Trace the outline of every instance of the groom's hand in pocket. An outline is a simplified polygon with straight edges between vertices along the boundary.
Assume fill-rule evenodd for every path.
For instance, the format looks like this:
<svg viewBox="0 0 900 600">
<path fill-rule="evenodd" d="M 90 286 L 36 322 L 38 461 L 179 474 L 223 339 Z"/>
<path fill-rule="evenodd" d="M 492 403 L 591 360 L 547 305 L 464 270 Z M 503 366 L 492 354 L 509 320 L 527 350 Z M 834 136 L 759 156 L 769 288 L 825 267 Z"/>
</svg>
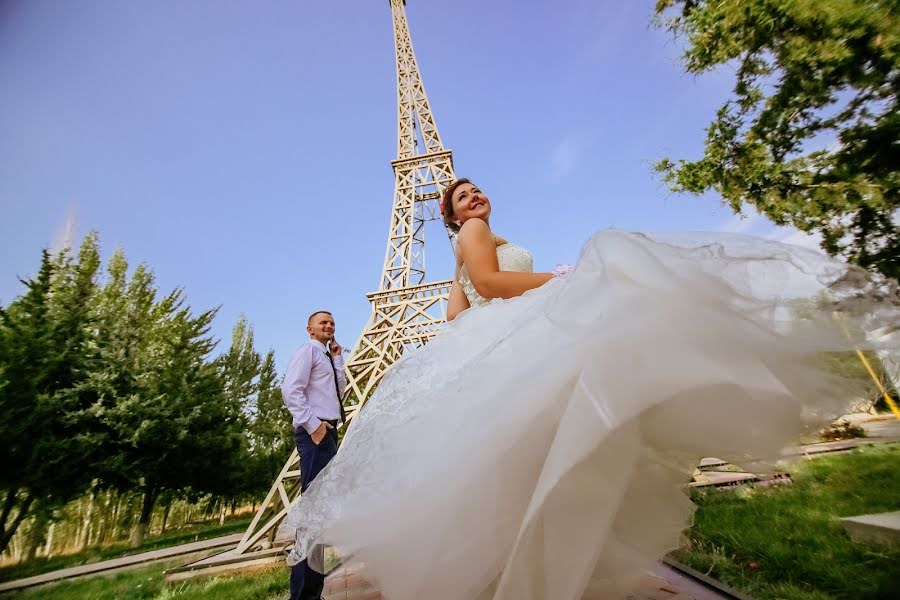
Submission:
<svg viewBox="0 0 900 600">
<path fill-rule="evenodd" d="M 319 427 L 311 434 L 311 438 L 315 445 L 319 445 L 324 438 L 326 434 L 329 429 L 333 429 L 332 425 L 324 421 L 321 421 Z"/>
</svg>

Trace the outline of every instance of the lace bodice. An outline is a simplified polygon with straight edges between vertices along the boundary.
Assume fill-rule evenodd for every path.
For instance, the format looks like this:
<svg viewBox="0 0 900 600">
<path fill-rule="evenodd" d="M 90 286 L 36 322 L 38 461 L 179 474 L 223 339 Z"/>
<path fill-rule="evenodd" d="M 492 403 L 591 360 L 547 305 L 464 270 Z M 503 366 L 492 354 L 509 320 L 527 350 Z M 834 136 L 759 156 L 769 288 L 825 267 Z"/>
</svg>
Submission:
<svg viewBox="0 0 900 600">
<path fill-rule="evenodd" d="M 514 244 L 506 243 L 496 248 L 500 271 L 533 272 L 533 257 L 528 250 Z M 491 299 L 486 299 L 478 294 L 464 266 L 460 270 L 459 282 L 471 306 L 479 306 L 489 303 Z"/>
</svg>

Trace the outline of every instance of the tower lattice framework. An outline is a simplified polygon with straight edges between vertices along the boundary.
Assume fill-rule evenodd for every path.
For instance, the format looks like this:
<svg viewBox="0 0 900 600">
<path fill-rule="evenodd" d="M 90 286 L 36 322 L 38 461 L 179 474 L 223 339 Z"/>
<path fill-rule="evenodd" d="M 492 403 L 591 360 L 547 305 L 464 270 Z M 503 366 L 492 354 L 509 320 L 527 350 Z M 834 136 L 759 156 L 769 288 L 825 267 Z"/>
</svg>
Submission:
<svg viewBox="0 0 900 600">
<path fill-rule="evenodd" d="M 424 223 L 441 219 L 439 201 L 442 192 L 454 179 L 451 151 L 444 149 L 426 94 L 413 49 L 405 9 L 405 0 L 389 0 L 392 12 L 396 57 L 398 105 L 398 157 L 391 163 L 396 177 L 387 245 L 379 290 L 366 295 L 372 305 L 372 314 L 355 345 L 345 366 L 348 384 L 343 400 L 348 421 L 356 415 L 391 365 L 406 352 L 425 344 L 446 320 L 446 306 L 452 280 L 426 282 Z M 299 454 L 294 449 L 234 553 L 241 555 L 277 545 L 276 535 L 278 527 L 300 495 L 300 477 Z"/>
</svg>

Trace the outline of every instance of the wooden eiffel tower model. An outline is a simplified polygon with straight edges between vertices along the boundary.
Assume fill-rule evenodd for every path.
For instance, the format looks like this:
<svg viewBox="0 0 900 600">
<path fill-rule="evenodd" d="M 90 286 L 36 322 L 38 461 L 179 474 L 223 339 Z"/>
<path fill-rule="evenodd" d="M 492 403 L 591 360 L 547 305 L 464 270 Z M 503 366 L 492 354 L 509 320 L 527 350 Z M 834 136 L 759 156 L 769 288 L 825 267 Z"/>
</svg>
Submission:
<svg viewBox="0 0 900 600">
<path fill-rule="evenodd" d="M 398 104 L 398 158 L 391 162 L 396 178 L 386 252 L 379 290 L 366 295 L 372 304 L 372 315 L 355 345 L 345 366 L 349 381 L 344 399 L 348 421 L 354 417 L 372 393 L 388 368 L 406 352 L 426 343 L 446 319 L 446 304 L 452 280 L 426 282 L 424 225 L 429 221 L 440 220 L 439 201 L 442 192 L 454 179 L 451 150 L 444 150 L 431 110 L 413 50 L 405 10 L 405 0 L 391 0 L 396 56 Z M 279 547 L 289 540 L 277 540 L 277 530 L 293 503 L 299 498 L 300 476 L 298 452 L 294 450 L 235 551 L 241 554 Z"/>
</svg>

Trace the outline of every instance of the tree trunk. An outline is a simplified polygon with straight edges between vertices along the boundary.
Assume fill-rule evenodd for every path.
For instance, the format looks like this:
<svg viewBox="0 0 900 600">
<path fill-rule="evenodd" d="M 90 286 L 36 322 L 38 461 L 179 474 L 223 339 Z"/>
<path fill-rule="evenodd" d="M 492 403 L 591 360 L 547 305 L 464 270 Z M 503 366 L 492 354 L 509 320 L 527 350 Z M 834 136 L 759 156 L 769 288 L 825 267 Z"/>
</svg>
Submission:
<svg viewBox="0 0 900 600">
<path fill-rule="evenodd" d="M 15 504 L 18 490 L 14 487 L 10 487 L 7 492 L 7 493 L 2 512 L 0 516 L 0 531 L 3 531 L 6 525 L 7 520 Z"/>
<path fill-rule="evenodd" d="M 96 488 L 93 488 L 89 497 L 87 509 L 84 517 L 82 521 L 83 530 L 81 532 L 81 537 L 78 543 L 78 549 L 82 550 L 88 546 L 90 541 L 90 535 L 96 495 Z"/>
<path fill-rule="evenodd" d="M 173 500 L 170 497 L 166 502 L 164 508 L 163 516 L 162 517 L 161 534 L 164 534 L 166 531 L 168 518 L 169 518 L 171 508 Z"/>
<path fill-rule="evenodd" d="M 119 520 L 119 516 L 122 500 L 122 495 L 116 492 L 109 500 L 114 501 L 111 522 L 111 526 L 108 530 L 108 534 L 105 541 L 114 541 L 118 539 Z"/>
<path fill-rule="evenodd" d="M 8 557 L 8 563 L 15 563 L 22 562 L 23 549 L 22 536 L 14 536 L 9 545 L 4 552 L 4 557 Z"/>
<path fill-rule="evenodd" d="M 48 512 L 45 508 L 42 503 L 39 503 L 35 510 L 35 514 L 28 540 L 25 561 L 32 561 L 36 558 L 39 547 L 44 544 L 46 537 L 50 521 Z"/>
<path fill-rule="evenodd" d="M 94 539 L 95 543 L 100 544 L 104 543 L 110 523 L 111 507 L 111 491 L 105 491 L 100 498 L 100 510 L 94 530 Z"/>
<path fill-rule="evenodd" d="M 16 516 L 7 529 L 4 522 L 0 528 L 0 553 L 6 550 L 13 536 L 22 522 L 28 514 L 30 508 L 34 501 L 34 497 L 29 494 L 22 503 Z"/>
<path fill-rule="evenodd" d="M 131 543 L 131 548 L 138 548 L 143 545 L 146 534 L 152 517 L 152 513 L 157 496 L 157 491 L 152 484 L 144 487 L 141 512 L 137 524 L 132 528 Z"/>
<path fill-rule="evenodd" d="M 48 557 L 51 556 L 52 546 L 54 537 L 54 533 L 56 529 L 56 523 L 51 521 L 49 528 L 46 538 L 46 541 L 43 552 L 44 556 Z"/>
<path fill-rule="evenodd" d="M 220 508 L 219 523 L 220 526 L 224 525 L 225 518 L 226 512 L 226 504 L 224 500 L 222 500 L 220 504 Z"/>
</svg>

